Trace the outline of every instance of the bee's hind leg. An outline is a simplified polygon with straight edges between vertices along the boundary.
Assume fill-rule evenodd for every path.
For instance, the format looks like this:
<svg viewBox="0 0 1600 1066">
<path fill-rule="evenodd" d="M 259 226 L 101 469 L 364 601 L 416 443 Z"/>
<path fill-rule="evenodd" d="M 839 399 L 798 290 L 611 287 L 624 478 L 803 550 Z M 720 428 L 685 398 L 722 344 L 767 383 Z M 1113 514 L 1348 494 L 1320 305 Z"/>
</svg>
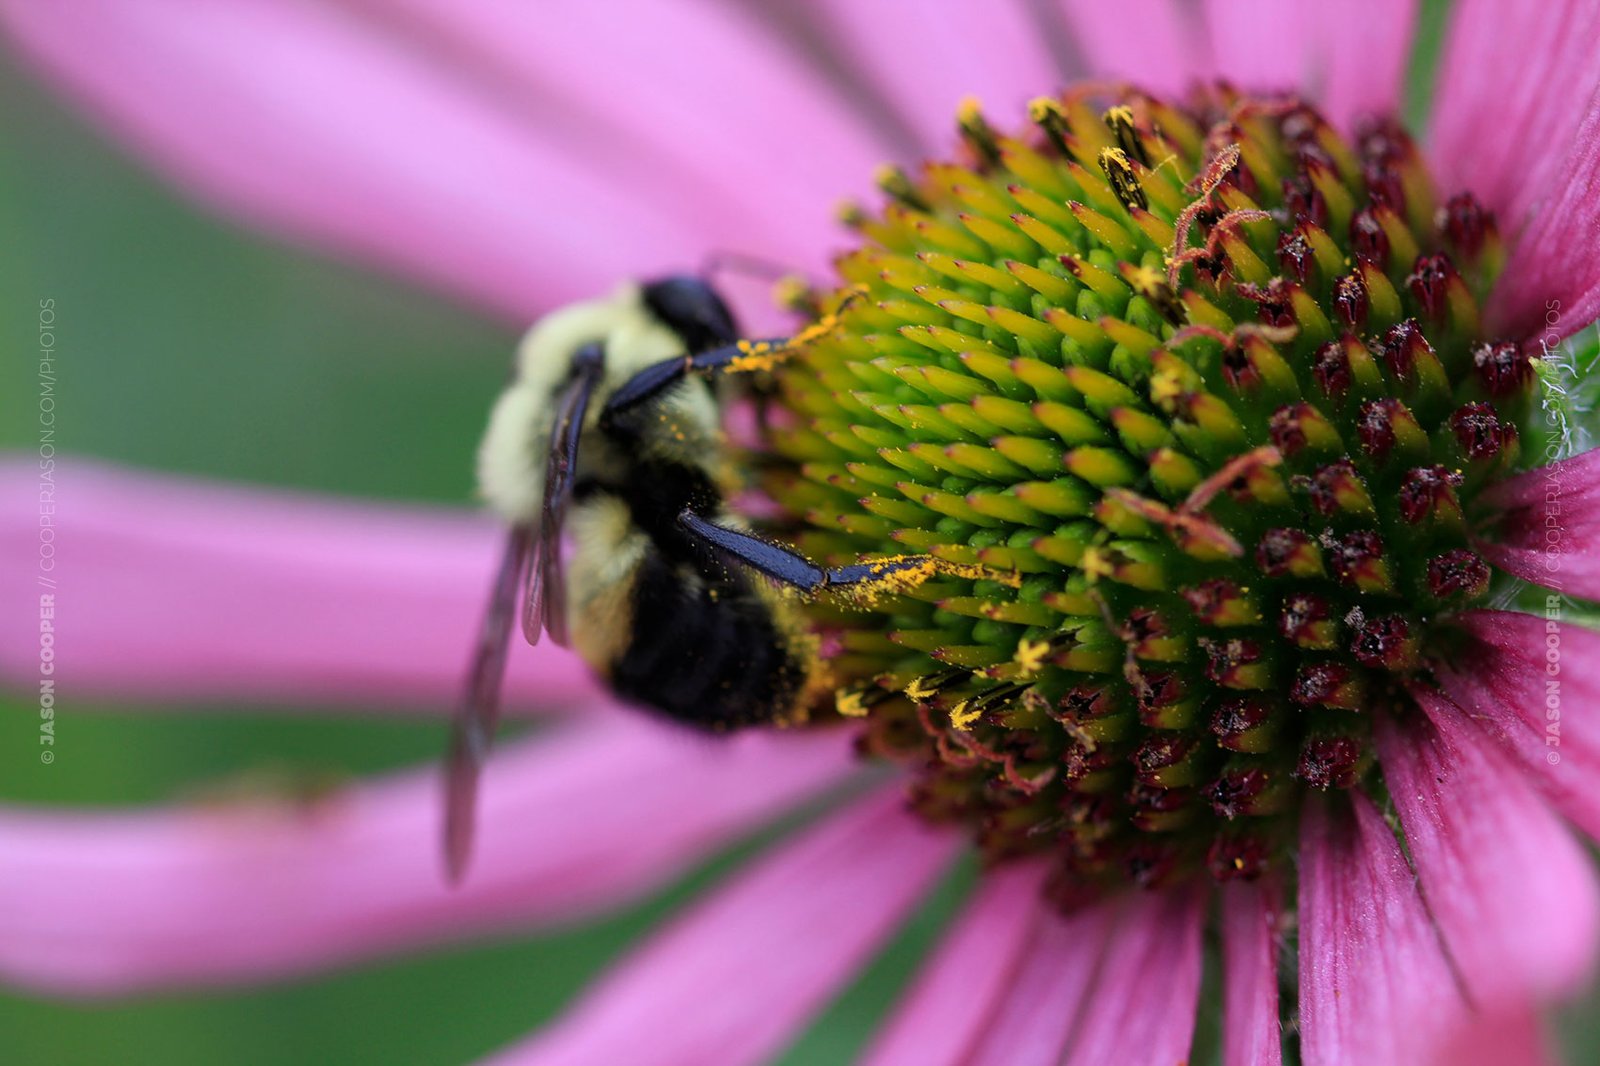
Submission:
<svg viewBox="0 0 1600 1066">
<path fill-rule="evenodd" d="M 771 579 L 805 592 L 836 590 L 855 599 L 869 600 L 914 588 L 937 574 L 999 581 L 1016 585 L 1015 575 L 986 568 L 949 562 L 929 555 L 902 555 L 834 568 L 821 567 L 791 549 L 770 542 L 749 533 L 716 524 L 687 509 L 678 516 L 679 525 L 706 546 L 731 557 Z"/>
</svg>

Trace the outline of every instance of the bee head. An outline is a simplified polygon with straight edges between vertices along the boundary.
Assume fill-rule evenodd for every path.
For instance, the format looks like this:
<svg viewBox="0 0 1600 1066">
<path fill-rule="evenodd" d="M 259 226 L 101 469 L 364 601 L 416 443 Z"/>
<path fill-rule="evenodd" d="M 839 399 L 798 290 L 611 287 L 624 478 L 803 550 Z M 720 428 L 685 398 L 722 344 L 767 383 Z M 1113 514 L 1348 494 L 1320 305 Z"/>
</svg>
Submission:
<svg viewBox="0 0 1600 1066">
<path fill-rule="evenodd" d="M 673 275 L 647 282 L 641 289 L 643 302 L 654 317 L 683 340 L 687 351 L 696 352 L 732 343 L 738 336 L 737 324 L 723 299 L 707 280 L 691 275 Z"/>
</svg>

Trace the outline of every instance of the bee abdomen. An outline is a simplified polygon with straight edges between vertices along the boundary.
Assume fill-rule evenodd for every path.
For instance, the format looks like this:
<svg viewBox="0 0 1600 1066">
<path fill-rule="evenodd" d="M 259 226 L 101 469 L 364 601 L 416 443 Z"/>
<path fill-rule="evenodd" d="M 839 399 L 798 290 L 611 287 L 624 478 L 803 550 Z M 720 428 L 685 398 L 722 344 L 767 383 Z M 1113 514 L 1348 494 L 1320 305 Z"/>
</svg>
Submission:
<svg viewBox="0 0 1600 1066">
<path fill-rule="evenodd" d="M 804 669 L 764 600 L 741 573 L 731 573 L 726 580 L 710 583 L 702 576 L 652 551 L 641 564 L 634 588 L 632 639 L 623 653 L 610 667 L 610 685 L 619 696 L 654 708 L 672 718 L 713 731 L 768 721 L 788 713 L 804 679 Z"/>
</svg>

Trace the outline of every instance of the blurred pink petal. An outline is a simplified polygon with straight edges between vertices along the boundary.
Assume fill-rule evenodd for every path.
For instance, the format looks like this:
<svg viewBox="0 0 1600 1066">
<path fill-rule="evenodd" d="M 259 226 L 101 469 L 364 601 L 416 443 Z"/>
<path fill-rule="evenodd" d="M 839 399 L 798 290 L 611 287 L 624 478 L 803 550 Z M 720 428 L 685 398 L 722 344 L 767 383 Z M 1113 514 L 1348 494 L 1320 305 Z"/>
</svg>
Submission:
<svg viewBox="0 0 1600 1066">
<path fill-rule="evenodd" d="M 67 457 L 55 471 L 58 681 L 75 695 L 151 701 L 262 700 L 312 704 L 331 701 L 446 711 L 457 695 L 503 535 L 488 518 L 443 509 L 372 504 L 123 470 Z M 37 668 L 39 477 L 35 458 L 0 459 L 0 679 L 32 684 Z M 600 690 L 576 656 L 550 645 L 530 646 L 514 646 L 506 695 L 515 704 L 555 708 L 597 699 Z"/>
<path fill-rule="evenodd" d="M 1468 1023 L 1449 1037 L 1428 1061 L 1428 1066 L 1539 1066 L 1562 1063 L 1562 1057 L 1555 1053 L 1536 1010 L 1520 1003 L 1496 1003 L 1486 1011 L 1474 1013 Z"/>
<path fill-rule="evenodd" d="M 1416 0 L 1362 0 L 1338 3 L 1284 3 L 1280 0 L 1209 0 L 1205 6 L 1212 54 L 1218 70 L 1233 83 L 1253 88 L 1299 89 L 1308 93 L 1333 123 L 1348 131 L 1356 118 L 1369 114 L 1392 113 L 1398 109 L 1416 16 Z"/>
<path fill-rule="evenodd" d="M 492 70 L 477 56 L 451 51 L 450 39 L 347 7 L 273 0 L 235 0 L 198 6 L 174 0 L 126 4 L 97 0 L 41 4 L 7 0 L 2 11 L 11 34 L 38 66 L 156 166 L 217 206 L 295 237 L 380 264 L 471 298 L 521 323 L 543 308 L 610 288 L 619 277 L 696 266 L 707 248 L 734 247 L 780 256 L 815 256 L 831 238 L 825 212 L 832 198 L 866 181 L 874 147 L 841 107 L 830 111 L 807 82 L 718 4 L 664 10 L 652 4 L 606 20 L 607 59 L 595 61 L 591 37 L 548 36 L 537 53 L 504 55 Z M 759 190 L 764 182 L 827 180 L 826 194 L 801 206 L 783 198 L 747 203 L 703 182 L 704 169 L 745 160 L 724 182 Z M 705 116 L 670 159 L 655 150 L 695 108 Z M 646 64 L 638 81 L 616 84 L 617 50 Z M 511 93 L 494 75 L 508 69 L 537 69 Z M 568 94 L 564 79 L 585 62 L 595 69 Z M 637 123 L 662 123 L 649 143 L 634 141 Z M 540 20 L 583 20 L 586 6 L 564 14 L 540 12 Z M 630 107 L 637 111 L 632 128 L 609 123 Z M 699 169 L 681 163 L 694 153 L 713 153 Z M 586 97 L 606 87 L 606 107 Z M 828 152 L 809 152 L 807 141 L 829 144 Z"/>
<path fill-rule="evenodd" d="M 1058 1063 L 1092 986 L 1122 901 L 1103 902 L 1066 916 L 1056 913 L 1046 913 L 1001 1005 L 976 1053 L 971 1056 L 970 1066 L 1030 1066 L 1035 1063 Z"/>
<path fill-rule="evenodd" d="M 1431 913 L 1474 1002 L 1489 1003 L 1514 998 L 1548 999 L 1580 991 L 1593 969 L 1600 918 L 1600 901 L 1592 868 L 1569 831 L 1498 750 L 1441 697 L 1421 689 L 1418 694 L 1438 728 L 1413 713 L 1405 723 L 1386 715 L 1379 718 L 1376 739 L 1386 783 L 1404 829 L 1408 848 Z"/>
<path fill-rule="evenodd" d="M 1436 174 L 1468 189 L 1497 214 L 1501 231 L 1510 242 L 1511 254 L 1489 312 L 1499 327 L 1521 335 L 1538 333 L 1551 298 L 1560 302 L 1556 333 L 1564 336 L 1590 323 L 1600 307 L 1600 186 L 1596 178 L 1600 149 L 1596 91 L 1600 84 L 1600 55 L 1593 44 L 1600 33 L 1600 5 L 1593 0 L 1567 0 L 1535 5 L 1512 5 L 1503 0 L 1463 0 L 1455 6 L 1441 60 L 1429 141 Z"/>
<path fill-rule="evenodd" d="M 1281 906 L 1278 887 L 1260 883 L 1233 882 L 1221 888 L 1221 924 L 1223 960 L 1223 1061 L 1230 1066 L 1277 1066 L 1282 1060 L 1281 1024 L 1278 1007 L 1278 912 Z"/>
<path fill-rule="evenodd" d="M 948 157 L 955 142 L 957 107 L 965 96 L 977 96 L 994 122 L 1010 127 L 1025 120 L 1028 100 L 1058 90 L 1070 77 L 1052 58 L 1044 32 L 1028 3 L 985 0 L 941 0 L 937 17 L 926 17 L 898 3 L 863 3 L 858 0 L 823 0 L 804 5 L 805 13 L 825 37 L 831 54 L 847 68 L 861 73 L 919 138 L 923 156 Z"/>
<path fill-rule="evenodd" d="M 1092 69 L 1103 75 L 1130 80 L 1153 91 L 1179 95 L 1198 79 L 1220 74 L 1235 84 L 1252 89 L 1305 91 L 1334 121 L 1348 129 L 1352 119 L 1366 113 L 1393 112 L 1398 105 L 1415 19 L 1415 0 L 1364 0 L 1356 5 L 1297 5 L 1268 0 L 1216 0 L 1201 11 L 1167 0 L 1137 0 L 1133 3 L 1104 4 L 1081 0 L 1064 0 L 1063 7 Z"/>
<path fill-rule="evenodd" d="M 1077 41 L 1079 49 L 1094 75 L 1136 83 L 1151 92 L 1178 95 L 1214 69 L 1210 51 L 1198 13 L 1180 0 L 1122 0 L 1114 4 L 1096 0 L 1056 0 Z"/>
<path fill-rule="evenodd" d="M 566 117 L 561 139 L 546 150 L 576 154 L 619 183 L 641 204 L 693 223 L 694 239 L 678 250 L 677 268 L 694 270 L 709 249 L 743 251 L 802 268 L 823 266 L 825 252 L 844 239 L 830 212 L 836 198 L 869 192 L 873 167 L 887 161 L 887 147 L 847 92 L 807 64 L 775 23 L 725 0 L 697 0 L 625 5 L 594 3 L 530 5 L 519 0 L 493 0 L 464 4 L 447 0 L 380 0 L 370 6 L 375 34 L 406 32 L 443 55 L 458 75 L 481 80 L 500 108 L 533 112 L 548 126 L 554 112 Z M 540 207 L 530 201 L 523 211 L 537 216 Z"/>
<path fill-rule="evenodd" d="M 1600 635 L 1569 622 L 1564 623 L 1518 612 L 1477 610 L 1462 613 L 1455 620 L 1473 639 L 1438 669 L 1439 682 L 1447 696 L 1493 737 L 1529 775 L 1529 779 L 1561 813 L 1592 837 L 1600 837 L 1600 793 L 1594 786 L 1600 779 Z"/>
<path fill-rule="evenodd" d="M 476 864 L 454 891 L 443 885 L 438 848 L 440 781 L 431 769 L 352 787 L 321 802 L 281 806 L 229 805 L 117 814 L 5 811 L 0 821 L 0 971 L 10 981 L 69 994 L 110 994 L 163 986 L 259 980 L 485 931 L 553 922 L 601 911 L 657 888 L 720 846 L 847 775 L 854 766 L 843 735 L 746 735 L 724 743 L 693 737 L 627 714 L 508 749 L 486 772 Z M 885 849 L 911 863 L 913 848 Z"/>
<path fill-rule="evenodd" d="M 1442 1036 L 1466 1021 L 1466 1009 L 1396 838 L 1364 794 L 1349 793 L 1353 811 L 1330 810 L 1331 802 L 1308 802 L 1301 826 L 1299 914 L 1299 980 L 1302 1053 L 1307 1066 L 1415 1066 Z"/>
<path fill-rule="evenodd" d="M 613 969 L 552 1027 L 492 1059 L 502 1066 L 615 1063 L 643 1066 L 701 1063 L 729 1066 L 765 1061 L 788 1040 L 841 988 L 920 900 L 961 843 L 960 834 L 932 830 L 906 809 L 899 784 L 857 801 L 796 839 L 783 843 L 698 904 Z"/>
<path fill-rule="evenodd" d="M 1195 885 L 1165 891 L 1131 891 L 1108 943 L 1102 966 L 1085 1005 L 1066 1066 L 1099 1066 L 1108 1062 L 1126 1066 L 1165 1066 L 1186 1061 L 1193 1037 L 1202 966 L 1201 935 L 1207 894 Z"/>
<path fill-rule="evenodd" d="M 1037 935 L 1048 904 L 1043 897 L 1043 865 L 1031 863 L 1004 866 L 985 872 L 980 884 L 877 1036 L 862 1061 L 873 1066 L 961 1066 L 969 1061 L 971 1053 L 1010 995 L 1030 942 Z"/>
<path fill-rule="evenodd" d="M 1518 577 L 1565 593 L 1600 599 L 1600 448 L 1522 473 L 1488 489 L 1480 498 L 1486 506 L 1502 509 L 1491 537 L 1477 544 L 1478 550 L 1495 565 Z"/>
</svg>

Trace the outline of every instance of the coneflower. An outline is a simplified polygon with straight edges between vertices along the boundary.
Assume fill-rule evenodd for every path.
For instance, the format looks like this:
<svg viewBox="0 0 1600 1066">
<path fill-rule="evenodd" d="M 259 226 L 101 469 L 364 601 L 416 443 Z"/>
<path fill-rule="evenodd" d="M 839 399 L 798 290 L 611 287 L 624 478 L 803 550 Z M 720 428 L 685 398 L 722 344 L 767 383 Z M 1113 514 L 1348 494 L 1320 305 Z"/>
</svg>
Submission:
<svg viewBox="0 0 1600 1066">
<path fill-rule="evenodd" d="M 457 895 L 437 884 L 431 776 L 353 787 L 292 818 L 266 811 L 6 812 L 0 828 L 0 971 L 16 982 L 79 994 L 274 976 L 447 936 L 586 913 L 656 886 L 714 845 L 875 765 L 900 768 L 718 887 L 618 965 L 553 1026 L 501 1054 L 501 1063 L 750 1063 L 772 1058 L 848 980 L 964 847 L 983 858 L 980 883 L 863 1054 L 870 1063 L 1396 1063 L 1541 1060 L 1538 1012 L 1590 978 L 1600 915 L 1592 869 L 1565 822 L 1600 838 L 1599 637 L 1577 624 L 1577 600 L 1600 598 L 1600 452 L 1560 344 L 1600 312 L 1596 4 L 1521 11 L 1479 0 L 1454 11 L 1429 138 L 1420 146 L 1395 116 L 1413 12 L 1405 5 L 971 5 L 948 20 L 867 3 L 807 9 L 630 10 L 613 43 L 632 92 L 581 43 L 610 24 L 585 6 L 530 17 L 409 0 L 358 15 L 230 3 L 207 8 L 209 39 L 179 10 L 12 5 L 6 22 L 43 67 L 210 198 L 521 314 L 732 245 L 810 269 L 832 247 L 826 282 L 789 290 L 791 308 L 834 324 L 785 354 L 750 468 L 777 509 L 768 530 L 822 559 L 925 552 L 986 576 L 944 576 L 873 602 L 808 604 L 835 690 L 810 727 L 695 746 L 636 715 L 606 713 L 573 664 L 545 649 L 517 654 L 514 698 L 591 706 L 564 736 L 511 749 L 488 777 L 479 867 Z M 493 535 L 473 520 L 339 507 L 78 468 L 78 682 L 111 694 L 444 697 L 456 681 Z M 181 535 L 188 597 L 159 643 L 129 642 L 141 612 L 173 595 L 159 558 L 128 552 Z M 871 159 L 899 158 L 829 231 L 818 208 L 862 187 Z M 313 597 L 346 602 L 340 656 L 330 665 Z M 531 115 L 565 147 L 543 153 L 518 141 Z M 1200 1003 L 1219 1000 L 1221 1040 L 1196 1040 Z M 3 468 L 7 507 L 32 483 L 22 460 Z M 0 539 L 24 544 L 35 519 L 6 510 Z M 9 581 L 0 625 L 29 619 Z"/>
</svg>

